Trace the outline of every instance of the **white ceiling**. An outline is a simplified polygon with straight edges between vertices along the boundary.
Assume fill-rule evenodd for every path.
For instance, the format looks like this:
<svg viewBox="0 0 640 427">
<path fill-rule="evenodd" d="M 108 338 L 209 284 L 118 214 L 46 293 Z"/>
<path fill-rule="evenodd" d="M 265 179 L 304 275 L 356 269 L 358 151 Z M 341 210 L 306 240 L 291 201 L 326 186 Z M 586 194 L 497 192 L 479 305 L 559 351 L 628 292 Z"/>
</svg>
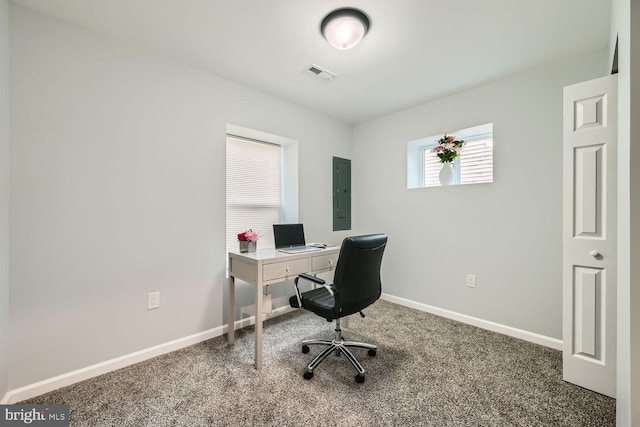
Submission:
<svg viewBox="0 0 640 427">
<path fill-rule="evenodd" d="M 11 0 L 13 2 L 176 59 L 278 97 L 326 114 L 348 123 L 358 123 L 501 78 L 528 68 L 582 53 L 606 48 L 609 37 L 611 0 L 231 0 Z M 351 50 L 336 50 L 323 39 L 319 30 L 320 22 L 329 11 L 342 6 L 361 8 L 372 19 L 370 32 L 360 44 Z M 304 69 L 314 63 L 338 75 L 334 82 L 325 82 L 312 77 Z"/>
</svg>

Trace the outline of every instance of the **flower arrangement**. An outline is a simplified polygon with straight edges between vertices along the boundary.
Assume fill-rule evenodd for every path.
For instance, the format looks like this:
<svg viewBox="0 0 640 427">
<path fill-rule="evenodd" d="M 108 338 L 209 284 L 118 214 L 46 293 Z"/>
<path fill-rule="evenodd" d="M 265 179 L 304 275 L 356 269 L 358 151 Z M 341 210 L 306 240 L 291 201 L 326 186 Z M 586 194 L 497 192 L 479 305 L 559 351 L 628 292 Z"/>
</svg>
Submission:
<svg viewBox="0 0 640 427">
<path fill-rule="evenodd" d="M 258 238 L 257 233 L 250 229 L 248 231 L 240 232 L 237 236 L 239 243 L 239 248 L 241 253 L 254 252 L 256 251 L 257 242 Z"/>
<path fill-rule="evenodd" d="M 258 239 L 257 233 L 255 232 L 251 229 L 248 230 L 238 234 L 237 237 L 238 241 L 245 241 L 256 242 Z"/>
<path fill-rule="evenodd" d="M 443 137 L 437 140 L 438 145 L 435 146 L 432 150 L 439 158 L 442 163 L 446 163 L 453 162 L 457 157 L 462 148 L 465 143 L 465 140 L 456 140 L 454 135 L 447 136 L 445 132 Z"/>
</svg>

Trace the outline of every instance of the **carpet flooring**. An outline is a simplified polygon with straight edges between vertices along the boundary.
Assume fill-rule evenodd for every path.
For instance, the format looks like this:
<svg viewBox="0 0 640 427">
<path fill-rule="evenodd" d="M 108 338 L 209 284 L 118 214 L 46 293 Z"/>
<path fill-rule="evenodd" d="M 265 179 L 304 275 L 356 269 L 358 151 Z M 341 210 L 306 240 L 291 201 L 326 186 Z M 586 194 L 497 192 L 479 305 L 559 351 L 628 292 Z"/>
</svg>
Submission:
<svg viewBox="0 0 640 427">
<path fill-rule="evenodd" d="M 236 344 L 228 347 L 225 335 L 27 400 L 24 404 L 69 404 L 72 426 L 348 426 L 588 426 L 603 427 L 615 425 L 615 400 L 562 381 L 562 353 L 555 350 L 380 300 L 365 311 L 367 318 L 353 316 L 343 332 L 346 339 L 378 344 L 377 357 L 369 357 L 365 349 L 352 350 L 367 370 L 365 383 L 354 382 L 355 371 L 345 357 L 330 356 L 315 371 L 314 377 L 307 381 L 302 378 L 304 367 L 320 349 L 314 346 L 308 354 L 301 354 L 300 340 L 310 338 L 331 338 L 333 330 L 330 323 L 308 312 L 295 311 L 265 322 L 264 348 L 265 366 L 260 372 L 253 369 L 253 326 L 236 331 Z"/>
</svg>

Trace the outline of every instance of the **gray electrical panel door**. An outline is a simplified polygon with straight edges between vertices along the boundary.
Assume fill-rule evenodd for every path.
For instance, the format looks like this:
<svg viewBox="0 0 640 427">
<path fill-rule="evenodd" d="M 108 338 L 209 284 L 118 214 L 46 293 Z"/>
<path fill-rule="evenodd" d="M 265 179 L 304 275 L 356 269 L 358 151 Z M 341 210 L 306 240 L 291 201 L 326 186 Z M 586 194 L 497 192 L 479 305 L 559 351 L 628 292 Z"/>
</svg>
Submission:
<svg viewBox="0 0 640 427">
<path fill-rule="evenodd" d="M 351 230 L 351 160 L 335 157 L 333 157 L 333 230 Z"/>
</svg>

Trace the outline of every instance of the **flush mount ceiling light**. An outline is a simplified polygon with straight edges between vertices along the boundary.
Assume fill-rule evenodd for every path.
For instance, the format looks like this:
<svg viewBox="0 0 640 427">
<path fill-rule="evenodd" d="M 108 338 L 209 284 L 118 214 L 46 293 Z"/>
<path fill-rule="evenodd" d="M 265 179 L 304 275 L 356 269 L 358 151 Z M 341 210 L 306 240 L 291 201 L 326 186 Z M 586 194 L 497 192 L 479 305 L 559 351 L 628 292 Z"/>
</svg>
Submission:
<svg viewBox="0 0 640 427">
<path fill-rule="evenodd" d="M 355 46 L 366 34 L 369 28 L 370 24 L 369 18 L 360 10 L 351 8 L 343 8 L 332 11 L 322 20 L 321 27 L 321 31 L 323 35 L 331 45 L 338 49 L 349 49 Z"/>
</svg>

